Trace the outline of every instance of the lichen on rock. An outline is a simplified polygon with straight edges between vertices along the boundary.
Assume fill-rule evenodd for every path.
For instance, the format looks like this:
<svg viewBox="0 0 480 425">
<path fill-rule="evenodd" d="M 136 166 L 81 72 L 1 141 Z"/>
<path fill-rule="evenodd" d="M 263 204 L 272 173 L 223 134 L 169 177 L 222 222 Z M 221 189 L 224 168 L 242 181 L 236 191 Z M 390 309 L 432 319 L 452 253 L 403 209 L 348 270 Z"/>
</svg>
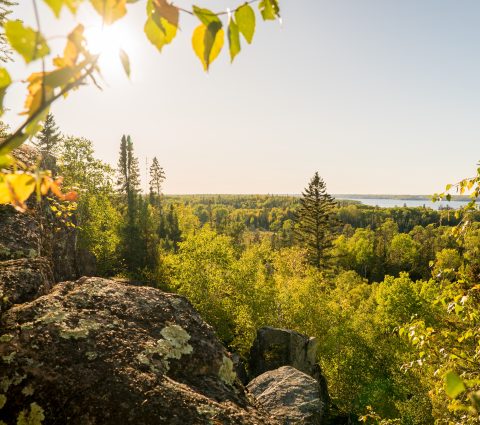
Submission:
<svg viewBox="0 0 480 425">
<path fill-rule="evenodd" d="M 154 346 L 150 346 L 137 356 L 138 361 L 143 364 L 149 365 L 154 371 L 159 371 L 156 367 L 157 362 L 153 359 L 154 355 L 160 356 L 160 361 L 165 371 L 169 371 L 170 365 L 168 359 L 180 359 L 185 354 L 191 354 L 193 350 L 192 346 L 187 342 L 190 340 L 190 336 L 180 325 L 172 324 L 163 328 L 160 332 L 164 339 L 158 340 Z"/>
<path fill-rule="evenodd" d="M 231 385 L 234 383 L 237 376 L 231 359 L 225 356 L 223 356 L 222 364 L 221 365 L 219 371 L 219 376 L 221 380 L 225 383 L 229 385 Z"/>
</svg>

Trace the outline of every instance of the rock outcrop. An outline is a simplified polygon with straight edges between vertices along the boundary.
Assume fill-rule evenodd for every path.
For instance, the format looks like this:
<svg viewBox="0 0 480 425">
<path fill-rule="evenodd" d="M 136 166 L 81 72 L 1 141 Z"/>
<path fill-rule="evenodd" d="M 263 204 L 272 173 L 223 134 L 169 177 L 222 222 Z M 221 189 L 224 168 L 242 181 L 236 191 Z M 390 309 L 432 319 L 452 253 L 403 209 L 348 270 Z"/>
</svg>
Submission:
<svg viewBox="0 0 480 425">
<path fill-rule="evenodd" d="M 229 355 L 217 339 L 211 327 L 205 323 L 185 298 L 148 287 L 137 287 L 100 278 L 83 278 L 77 281 L 57 284 L 49 293 L 30 302 L 13 306 L 1 316 L 0 339 L 0 402 L 4 405 L 0 412 L 0 420 L 13 424 L 19 414 L 44 415 L 44 424 L 170 424 L 272 424 L 277 423 L 249 403 L 242 386 L 236 378 Z"/>
<path fill-rule="evenodd" d="M 65 217 L 59 216 L 59 210 L 44 196 L 39 203 L 33 194 L 27 203 L 29 209 L 24 213 L 19 213 L 12 207 L 8 205 L 0 205 L 0 261 L 24 259 L 28 260 L 36 258 L 40 258 L 49 263 L 55 282 L 75 279 L 82 275 L 95 275 L 95 263 L 88 252 L 80 252 L 77 247 L 77 229 L 73 226 L 66 226 L 64 222 Z M 40 154 L 36 148 L 24 145 L 14 151 L 14 156 L 24 164 L 31 165 L 36 163 Z M 52 156 L 49 161 L 50 166 L 56 171 L 55 160 Z M 75 216 L 67 218 L 74 224 Z"/>
<path fill-rule="evenodd" d="M 249 364 L 249 374 L 251 382 L 246 387 L 252 394 L 257 404 L 265 407 L 270 404 L 275 407 L 275 417 L 282 422 L 284 417 L 289 418 L 286 424 L 326 424 L 330 405 L 330 401 L 326 381 L 317 360 L 317 339 L 307 336 L 291 330 L 268 327 L 258 329 L 256 338 L 250 351 Z M 302 409 L 308 407 L 304 417 L 298 405 L 310 399 L 317 401 L 305 404 Z M 273 395 L 278 389 L 283 389 L 281 394 Z M 287 410 L 292 412 L 290 416 L 285 416 Z M 287 391 L 290 384 L 292 393 Z M 310 422 L 304 422 L 311 416 Z"/>
<path fill-rule="evenodd" d="M 257 377 L 248 384 L 247 389 L 255 398 L 257 404 L 269 411 L 281 424 L 288 425 L 298 424 L 307 425 L 322 425 L 326 413 L 328 400 L 324 399 L 319 389 L 318 383 L 315 379 L 304 373 L 290 366 L 284 366 L 277 369 L 266 372 Z"/>
<path fill-rule="evenodd" d="M 0 261 L 0 314 L 14 304 L 25 303 L 49 292 L 54 283 L 54 278 L 50 262 L 40 256 L 36 258 L 25 258 L 14 260 Z"/>
<path fill-rule="evenodd" d="M 276 369 L 282 366 L 292 366 L 301 371 L 319 380 L 323 379 L 317 360 L 318 343 L 316 338 L 307 336 L 291 330 L 269 327 L 263 327 L 258 330 L 256 338 L 250 351 L 249 362 L 249 374 L 250 380 L 267 371 Z"/>
</svg>

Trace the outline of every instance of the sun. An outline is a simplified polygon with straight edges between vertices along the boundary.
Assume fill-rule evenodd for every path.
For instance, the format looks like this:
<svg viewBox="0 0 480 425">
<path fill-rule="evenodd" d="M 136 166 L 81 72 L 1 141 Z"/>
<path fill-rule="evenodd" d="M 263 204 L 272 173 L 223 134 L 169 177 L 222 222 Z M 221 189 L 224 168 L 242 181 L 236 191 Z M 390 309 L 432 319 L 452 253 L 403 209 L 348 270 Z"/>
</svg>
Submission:
<svg viewBox="0 0 480 425">
<path fill-rule="evenodd" d="M 121 65 L 120 63 L 119 54 L 120 50 L 131 51 L 131 39 L 127 30 L 124 28 L 114 24 L 110 26 L 96 26 L 88 27 L 85 31 L 85 37 L 88 49 L 91 53 L 99 55 L 99 60 L 100 68 L 104 70 L 105 73 L 117 71 Z"/>
</svg>

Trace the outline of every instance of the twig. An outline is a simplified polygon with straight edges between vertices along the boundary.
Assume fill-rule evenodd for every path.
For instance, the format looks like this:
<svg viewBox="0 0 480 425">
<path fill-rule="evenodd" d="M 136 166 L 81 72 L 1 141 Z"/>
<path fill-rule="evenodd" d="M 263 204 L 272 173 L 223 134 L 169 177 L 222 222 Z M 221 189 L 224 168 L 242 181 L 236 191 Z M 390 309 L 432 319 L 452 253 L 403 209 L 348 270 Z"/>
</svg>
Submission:
<svg viewBox="0 0 480 425">
<path fill-rule="evenodd" d="M 32 122 L 47 108 L 54 102 L 61 97 L 74 88 L 79 85 L 89 76 L 94 72 L 96 65 L 96 59 L 90 66 L 88 70 L 80 77 L 74 81 L 68 84 L 58 93 L 47 101 L 42 103 L 39 107 L 15 132 L 0 143 L 0 151 L 5 149 L 8 150 L 18 137 L 22 135 L 24 129 Z"/>
</svg>

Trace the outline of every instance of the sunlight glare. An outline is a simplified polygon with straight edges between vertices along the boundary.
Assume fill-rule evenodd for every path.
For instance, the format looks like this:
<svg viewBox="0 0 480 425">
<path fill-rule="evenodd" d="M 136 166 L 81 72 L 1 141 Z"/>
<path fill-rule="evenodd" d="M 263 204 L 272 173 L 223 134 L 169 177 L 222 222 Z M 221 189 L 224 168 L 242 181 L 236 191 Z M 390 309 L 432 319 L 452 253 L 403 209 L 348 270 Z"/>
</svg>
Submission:
<svg viewBox="0 0 480 425">
<path fill-rule="evenodd" d="M 94 26 L 90 27 L 85 30 L 85 36 L 88 48 L 91 53 L 101 55 L 99 60 L 100 66 L 106 74 L 118 70 L 121 66 L 119 58 L 119 53 L 121 49 L 125 50 L 127 52 L 132 51 L 131 40 L 127 30 L 117 25 L 110 26 Z"/>
</svg>

